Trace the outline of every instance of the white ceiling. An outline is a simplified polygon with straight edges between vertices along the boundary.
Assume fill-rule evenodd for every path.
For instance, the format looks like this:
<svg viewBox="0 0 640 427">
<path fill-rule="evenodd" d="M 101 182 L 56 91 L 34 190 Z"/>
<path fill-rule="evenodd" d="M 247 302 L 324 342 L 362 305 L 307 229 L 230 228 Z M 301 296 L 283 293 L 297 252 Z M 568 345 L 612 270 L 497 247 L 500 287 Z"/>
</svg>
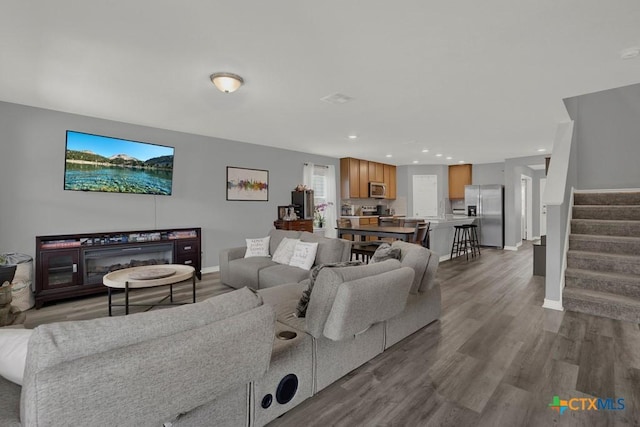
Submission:
<svg viewBox="0 0 640 427">
<path fill-rule="evenodd" d="M 620 50 L 640 45 L 640 3 L 636 0 L 532 0 L 521 2 L 490 0 L 431 1 L 337 0 L 314 2 L 280 0 L 246 2 L 211 0 L 114 0 L 110 1 L 44 0 L 2 0 L 0 11 L 0 100 L 161 128 L 260 144 L 337 157 L 351 156 L 400 165 L 413 163 L 430 164 L 499 162 L 507 158 L 539 155 L 538 148 L 551 149 L 557 123 L 568 119 L 562 103 L 563 98 L 640 82 L 640 58 L 620 60 Z M 209 80 L 209 75 L 220 70 L 242 75 L 246 84 L 235 94 L 218 93 Z M 355 98 L 347 104 L 333 105 L 319 99 L 337 92 Z M 352 132 L 360 137 L 353 142 L 346 138 Z"/>
</svg>

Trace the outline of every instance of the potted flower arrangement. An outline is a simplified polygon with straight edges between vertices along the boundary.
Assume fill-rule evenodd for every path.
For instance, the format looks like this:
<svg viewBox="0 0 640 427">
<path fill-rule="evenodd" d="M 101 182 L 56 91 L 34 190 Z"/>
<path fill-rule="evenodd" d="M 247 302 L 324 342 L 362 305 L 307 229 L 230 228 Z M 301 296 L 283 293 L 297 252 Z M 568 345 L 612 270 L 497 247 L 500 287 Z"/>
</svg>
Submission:
<svg viewBox="0 0 640 427">
<path fill-rule="evenodd" d="M 316 205 L 314 209 L 314 222 L 315 226 L 319 228 L 323 228 L 325 224 L 325 212 L 328 207 L 332 205 L 332 203 L 321 203 L 317 205 Z"/>
</svg>

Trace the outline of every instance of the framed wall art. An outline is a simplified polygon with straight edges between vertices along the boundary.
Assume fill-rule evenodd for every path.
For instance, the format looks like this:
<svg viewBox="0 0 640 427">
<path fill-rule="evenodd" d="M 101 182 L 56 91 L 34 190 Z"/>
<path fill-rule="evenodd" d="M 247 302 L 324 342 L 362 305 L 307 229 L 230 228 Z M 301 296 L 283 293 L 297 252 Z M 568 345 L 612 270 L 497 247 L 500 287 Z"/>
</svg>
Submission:
<svg viewBox="0 0 640 427">
<path fill-rule="evenodd" d="M 263 170 L 243 168 L 227 166 L 227 195 L 226 199 L 229 201 L 268 201 L 268 170 Z"/>
</svg>

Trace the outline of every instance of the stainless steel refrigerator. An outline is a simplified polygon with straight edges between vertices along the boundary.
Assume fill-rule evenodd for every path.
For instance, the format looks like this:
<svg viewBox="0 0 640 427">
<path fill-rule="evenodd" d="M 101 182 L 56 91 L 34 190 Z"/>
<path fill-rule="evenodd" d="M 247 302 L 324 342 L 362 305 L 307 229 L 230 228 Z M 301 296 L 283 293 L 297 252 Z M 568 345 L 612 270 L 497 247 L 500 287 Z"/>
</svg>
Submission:
<svg viewBox="0 0 640 427">
<path fill-rule="evenodd" d="M 498 184 L 494 185 L 465 185 L 465 207 L 468 215 L 477 216 L 476 225 L 478 225 L 478 238 L 481 246 L 486 246 L 504 248 L 504 186 Z"/>
</svg>

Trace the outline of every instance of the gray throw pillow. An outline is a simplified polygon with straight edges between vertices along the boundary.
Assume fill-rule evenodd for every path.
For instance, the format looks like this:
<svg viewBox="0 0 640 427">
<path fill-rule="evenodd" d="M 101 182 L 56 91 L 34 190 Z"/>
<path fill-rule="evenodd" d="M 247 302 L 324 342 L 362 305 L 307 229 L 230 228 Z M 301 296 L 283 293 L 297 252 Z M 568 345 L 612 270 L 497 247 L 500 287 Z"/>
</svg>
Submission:
<svg viewBox="0 0 640 427">
<path fill-rule="evenodd" d="M 370 264 L 377 263 L 390 259 L 400 259 L 401 252 L 399 248 L 392 248 L 390 244 L 386 243 L 382 243 L 376 250 L 372 256 L 369 262 Z"/>
<path fill-rule="evenodd" d="M 296 316 L 300 318 L 306 317 L 306 313 L 308 306 L 310 298 L 311 293 L 313 289 L 316 279 L 320 271 L 324 268 L 331 268 L 352 266 L 356 266 L 364 264 L 360 261 L 347 261 L 345 262 L 340 262 L 321 264 L 316 266 L 312 268 L 310 272 L 309 283 L 308 288 L 304 291 L 300 300 L 296 308 Z"/>
</svg>

